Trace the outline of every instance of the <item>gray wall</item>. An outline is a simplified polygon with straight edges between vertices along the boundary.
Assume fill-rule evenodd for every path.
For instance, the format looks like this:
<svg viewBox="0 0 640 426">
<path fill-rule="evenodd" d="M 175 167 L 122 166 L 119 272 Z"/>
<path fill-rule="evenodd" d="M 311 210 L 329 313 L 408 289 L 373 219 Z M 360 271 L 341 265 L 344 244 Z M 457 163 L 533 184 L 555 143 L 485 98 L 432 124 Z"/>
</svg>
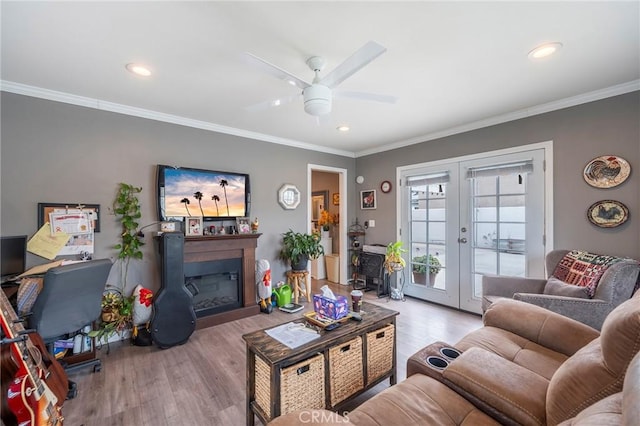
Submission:
<svg viewBox="0 0 640 426">
<path fill-rule="evenodd" d="M 361 223 L 370 219 L 376 219 L 376 227 L 367 230 L 367 243 L 387 243 L 396 239 L 396 211 L 395 200 L 398 183 L 394 182 L 393 192 L 383 195 L 378 187 L 383 180 L 394 181 L 397 167 L 534 143 L 553 140 L 554 157 L 554 248 L 584 249 L 598 253 L 619 255 L 640 258 L 640 91 L 627 94 L 510 122 L 377 154 L 361 157 L 356 160 L 357 174 L 365 176 L 365 183 L 357 186 L 356 190 L 378 189 L 378 205 L 376 210 L 360 210 L 359 205 L 355 213 Z M 608 190 L 590 187 L 582 178 L 584 168 L 589 161 L 601 155 L 615 155 L 623 157 L 630 163 L 632 170 L 630 177 L 620 186 Z M 630 209 L 630 218 L 624 225 L 611 229 L 597 228 L 586 219 L 586 210 L 593 202 L 611 198 L 622 202 Z"/>
<path fill-rule="evenodd" d="M 2 114 L 0 231 L 2 235 L 34 234 L 37 229 L 37 202 L 101 204 L 101 232 L 95 234 L 96 249 L 95 258 L 114 257 L 117 252 L 112 248 L 118 241 L 120 227 L 109 210 L 120 181 L 144 188 L 140 196 L 143 216 L 141 226 L 157 221 L 155 186 L 156 165 L 160 164 L 249 173 L 251 178 L 252 199 L 251 218 L 259 217 L 261 236 L 258 241 L 257 258 L 267 258 L 271 263 L 274 283 L 283 278 L 287 268 L 277 259 L 282 233 L 289 228 L 299 231 L 307 231 L 307 207 L 310 196 L 307 192 L 307 163 L 347 169 L 350 176 L 355 174 L 355 159 L 263 142 L 150 120 L 2 92 L 1 97 Z M 155 289 L 158 285 L 157 246 L 152 236 L 158 227 L 154 226 L 145 229 L 144 266 L 145 285 Z M 301 192 L 302 203 L 294 210 L 283 210 L 277 202 L 277 191 L 283 183 L 295 183 Z M 28 266 L 48 262 L 42 258 L 29 254 Z"/>
<path fill-rule="evenodd" d="M 384 180 L 394 181 L 396 167 L 550 140 L 554 141 L 554 195 L 555 247 L 575 248 L 640 258 L 640 168 L 640 91 L 624 95 L 356 159 L 321 153 L 118 114 L 1 92 L 2 136 L 0 152 L 1 166 L 0 231 L 2 235 L 33 234 L 37 228 L 37 202 L 101 204 L 101 232 L 96 234 L 96 257 L 113 257 L 117 252 L 111 247 L 118 242 L 119 226 L 109 211 L 119 181 L 143 187 L 141 198 L 144 225 L 156 222 L 155 165 L 162 164 L 250 173 L 252 186 L 252 218 L 259 217 L 261 235 L 256 256 L 271 261 L 274 282 L 283 278 L 286 267 L 277 260 L 281 234 L 289 228 L 301 231 L 307 230 L 307 163 L 348 169 L 348 197 L 348 224 L 357 216 L 360 222 L 375 218 L 377 227 L 368 229 L 366 243 L 387 243 L 395 239 L 397 181 L 391 193 L 382 195 L 378 185 Z M 591 188 L 582 179 L 582 169 L 592 158 L 607 154 L 619 155 L 628 160 L 632 168 L 631 176 L 624 184 L 609 190 Z M 601 199 L 616 199 L 629 206 L 631 217 L 625 225 L 614 229 L 596 228 L 586 220 L 586 208 Z M 157 287 L 157 254 L 152 234 L 157 228 L 149 227 L 145 239 L 145 286 Z M 302 193 L 302 203 L 295 211 L 284 211 L 277 202 L 277 190 L 284 182 L 296 184 Z M 378 209 L 364 211 L 359 209 L 358 196 L 360 189 L 378 188 Z M 30 254 L 28 261 L 29 266 L 47 261 Z M 364 185 L 356 185 L 353 176 L 365 176 Z"/>
</svg>

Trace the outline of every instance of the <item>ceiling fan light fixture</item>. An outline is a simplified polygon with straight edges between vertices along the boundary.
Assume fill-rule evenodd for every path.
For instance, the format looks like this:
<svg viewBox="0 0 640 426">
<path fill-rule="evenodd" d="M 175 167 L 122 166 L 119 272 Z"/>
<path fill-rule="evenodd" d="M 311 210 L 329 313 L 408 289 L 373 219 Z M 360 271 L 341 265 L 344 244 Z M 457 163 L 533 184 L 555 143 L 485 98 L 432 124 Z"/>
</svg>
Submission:
<svg viewBox="0 0 640 426">
<path fill-rule="evenodd" d="M 548 42 L 550 43 L 545 43 L 535 48 L 529 52 L 528 57 L 533 60 L 541 59 L 549 56 L 557 52 L 563 45 L 559 42 Z"/>
<path fill-rule="evenodd" d="M 307 113 L 314 116 L 326 115 L 330 113 L 332 104 L 331 99 L 331 90 L 326 86 L 318 84 L 313 84 L 303 89 L 304 108 Z"/>
</svg>

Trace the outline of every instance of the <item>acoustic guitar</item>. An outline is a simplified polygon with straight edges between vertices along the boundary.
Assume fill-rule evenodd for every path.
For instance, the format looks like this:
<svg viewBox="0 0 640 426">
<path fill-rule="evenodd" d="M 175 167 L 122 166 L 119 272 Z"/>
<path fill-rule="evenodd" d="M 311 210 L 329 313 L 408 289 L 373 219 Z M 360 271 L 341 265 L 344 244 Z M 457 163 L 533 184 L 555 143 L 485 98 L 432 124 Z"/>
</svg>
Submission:
<svg viewBox="0 0 640 426">
<path fill-rule="evenodd" d="M 36 348 L 32 340 L 37 338 L 44 347 L 42 340 L 36 333 L 26 333 L 21 321 L 17 316 L 4 292 L 0 291 L 0 316 L 2 329 L 7 339 L 12 343 L 4 343 L 3 347 L 9 345 L 11 357 L 17 369 L 14 377 L 9 384 L 6 396 L 8 406 L 15 416 L 19 425 L 23 426 L 60 426 L 64 423 L 61 411 L 64 396 L 56 395 L 49 386 L 47 378 L 56 389 L 59 395 L 63 390 L 65 395 L 68 384 L 65 372 L 57 361 L 51 362 L 50 367 L 56 366 L 57 373 L 54 377 L 44 363 L 43 354 L 48 351 Z"/>
</svg>

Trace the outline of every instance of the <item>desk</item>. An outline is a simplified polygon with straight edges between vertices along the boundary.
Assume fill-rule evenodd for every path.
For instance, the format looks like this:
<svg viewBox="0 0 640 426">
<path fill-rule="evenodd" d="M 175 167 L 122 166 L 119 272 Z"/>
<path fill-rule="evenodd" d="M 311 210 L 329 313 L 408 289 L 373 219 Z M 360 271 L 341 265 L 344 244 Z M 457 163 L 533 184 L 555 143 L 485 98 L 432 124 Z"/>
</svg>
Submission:
<svg viewBox="0 0 640 426">
<path fill-rule="evenodd" d="M 303 408 L 325 408 L 337 412 L 345 403 L 388 378 L 391 385 L 396 384 L 396 355 L 395 318 L 398 312 L 365 302 L 362 306 L 363 321 L 359 322 L 349 320 L 333 331 L 320 331 L 321 337 L 294 349 L 289 348 L 265 333 L 265 329 L 242 335 L 246 345 L 246 366 L 247 376 L 246 399 L 246 424 L 254 426 L 254 414 L 265 424 L 276 417 Z M 312 386 L 292 386 L 291 381 L 307 380 L 305 374 L 313 375 L 310 382 Z M 341 361 L 338 357 L 354 354 L 360 359 L 351 359 L 349 363 Z M 358 383 L 346 390 L 343 385 L 348 374 L 348 384 Z M 340 369 L 353 364 L 361 366 L 347 371 Z M 293 379 L 284 375 L 292 371 Z"/>
</svg>

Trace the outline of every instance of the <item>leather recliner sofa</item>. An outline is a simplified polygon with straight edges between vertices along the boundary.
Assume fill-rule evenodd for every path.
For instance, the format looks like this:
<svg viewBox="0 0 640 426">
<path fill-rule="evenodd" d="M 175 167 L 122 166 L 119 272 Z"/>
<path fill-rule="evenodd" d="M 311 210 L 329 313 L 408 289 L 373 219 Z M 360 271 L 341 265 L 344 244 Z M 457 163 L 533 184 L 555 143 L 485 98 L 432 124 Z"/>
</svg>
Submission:
<svg viewBox="0 0 640 426">
<path fill-rule="evenodd" d="M 609 313 L 600 332 L 574 320 L 537 306 L 510 299 L 497 300 L 485 313 L 483 327 L 467 335 L 453 346 L 463 352 L 440 372 L 436 372 L 424 361 L 429 346 L 414 355 L 407 362 L 407 379 L 383 391 L 344 416 L 325 410 L 304 410 L 276 418 L 269 424 L 278 426 L 299 424 L 305 422 L 314 424 L 393 425 L 494 425 L 498 424 L 563 425 L 597 424 L 602 425 L 640 425 L 640 335 L 640 292 Z"/>
</svg>

